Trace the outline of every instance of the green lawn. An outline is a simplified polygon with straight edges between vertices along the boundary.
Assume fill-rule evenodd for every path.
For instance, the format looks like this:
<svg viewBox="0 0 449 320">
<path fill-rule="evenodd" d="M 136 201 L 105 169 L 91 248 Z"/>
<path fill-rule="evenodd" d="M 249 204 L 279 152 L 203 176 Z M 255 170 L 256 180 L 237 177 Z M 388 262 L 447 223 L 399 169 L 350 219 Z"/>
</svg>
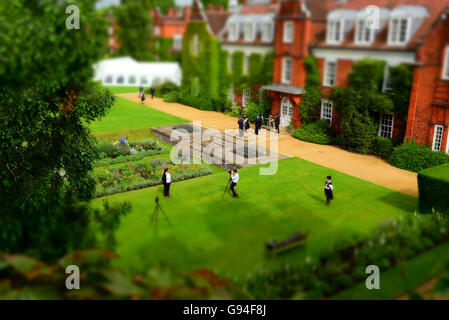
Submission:
<svg viewBox="0 0 449 320">
<path fill-rule="evenodd" d="M 116 102 L 106 117 L 93 123 L 90 127 L 93 134 L 97 137 L 99 141 L 115 141 L 121 136 L 128 136 L 130 140 L 134 140 L 145 139 L 151 137 L 151 133 L 150 128 L 152 127 L 175 124 L 184 123 L 188 122 L 187 120 L 173 116 L 122 98 L 116 97 Z"/>
<path fill-rule="evenodd" d="M 114 94 L 129 93 L 133 93 L 133 92 L 137 94 L 139 93 L 139 86 L 104 86 L 110 91 Z"/>
<path fill-rule="evenodd" d="M 204 267 L 236 280 L 261 269 L 276 267 L 284 263 L 297 264 L 302 263 L 308 254 L 313 255 L 332 247 L 335 242 L 345 240 L 356 234 L 367 234 L 388 218 L 413 213 L 417 205 L 417 199 L 297 158 L 280 160 L 278 173 L 273 176 L 260 176 L 258 165 L 240 170 L 239 199 L 234 199 L 228 195 L 221 199 L 228 177 L 226 172 L 173 184 L 172 189 L 173 198 L 160 200 L 173 226 L 168 225 L 161 217 L 157 232 L 149 224 L 154 205 L 154 198 L 157 193 L 160 197 L 162 187 L 156 187 L 118 194 L 95 200 L 93 206 L 100 206 L 104 199 L 111 201 L 131 201 L 133 211 L 123 219 L 117 233 L 117 252 L 121 257 L 114 263 L 119 267 L 132 273 L 140 271 L 162 261 L 168 262 L 183 272 Z M 264 256 L 264 243 L 273 239 L 282 239 L 299 230 L 310 231 L 309 241 L 306 248 L 292 251 L 272 260 Z M 324 205 L 323 188 L 325 177 L 330 174 L 334 177 L 335 199 L 329 208 Z"/>
</svg>

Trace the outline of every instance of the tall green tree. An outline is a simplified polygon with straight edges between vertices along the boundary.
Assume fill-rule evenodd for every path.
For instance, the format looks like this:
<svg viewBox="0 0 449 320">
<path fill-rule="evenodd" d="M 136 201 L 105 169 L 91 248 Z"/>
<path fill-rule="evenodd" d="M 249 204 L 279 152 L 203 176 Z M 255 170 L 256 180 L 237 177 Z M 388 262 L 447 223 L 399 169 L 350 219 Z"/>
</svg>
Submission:
<svg viewBox="0 0 449 320">
<path fill-rule="evenodd" d="M 152 19 L 149 13 L 149 9 L 144 2 L 133 0 L 129 0 L 120 6 L 114 7 L 114 16 L 119 27 L 118 30 L 118 41 L 120 46 L 117 54 L 123 56 L 123 55 L 130 56 L 140 61 L 149 60 L 153 58 L 149 48 L 152 26 Z"/>
<path fill-rule="evenodd" d="M 0 208 L 0 251 L 18 252 L 31 251 L 34 255 L 47 259 L 59 257 L 70 249 L 82 247 L 88 240 L 85 232 L 88 224 L 86 206 L 79 204 L 92 198 L 96 184 L 90 174 L 97 155 L 94 147 L 95 141 L 88 128 L 89 123 L 106 114 L 113 104 L 113 95 L 93 83 L 93 63 L 100 59 L 107 41 L 107 24 L 97 16 L 94 6 L 94 0 L 81 0 L 66 2 L 55 0 L 32 1 L 16 0 L 0 2 Z M 68 4 L 76 4 L 80 13 L 80 29 L 67 29 L 66 24 Z"/>
<path fill-rule="evenodd" d="M 175 0 L 122 0 L 122 4 L 127 4 L 133 2 L 139 2 L 147 9 L 153 9 L 157 7 L 160 9 L 162 14 L 166 14 L 168 13 L 168 9 L 173 8 L 177 7 L 176 6 Z"/>
</svg>

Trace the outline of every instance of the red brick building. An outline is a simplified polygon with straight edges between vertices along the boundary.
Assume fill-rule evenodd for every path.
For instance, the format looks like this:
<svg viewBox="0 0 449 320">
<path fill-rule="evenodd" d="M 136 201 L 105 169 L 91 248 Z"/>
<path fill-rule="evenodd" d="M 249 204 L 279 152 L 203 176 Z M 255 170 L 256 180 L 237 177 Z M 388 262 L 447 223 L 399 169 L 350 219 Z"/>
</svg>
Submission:
<svg viewBox="0 0 449 320">
<path fill-rule="evenodd" d="M 384 60 L 386 64 L 383 88 L 385 92 L 390 91 L 389 68 L 404 63 L 413 66 L 413 80 L 407 123 L 393 114 L 380 115 L 379 124 L 379 135 L 390 138 L 405 135 L 406 139 L 414 139 L 419 143 L 430 144 L 435 151 L 448 152 L 449 144 L 449 25 L 447 16 L 449 4 L 449 0 L 375 0 L 376 7 L 371 6 L 372 0 L 323 1 L 319 7 L 314 7 L 314 1 L 286 0 L 281 2 L 281 8 L 276 20 L 275 52 L 276 56 L 273 85 L 264 87 L 269 91 L 273 104 L 273 113 L 280 113 L 284 126 L 291 120 L 298 128 L 301 124 L 299 110 L 305 83 L 304 57 L 309 54 L 316 56 L 322 81 L 322 92 L 331 91 L 334 86 L 343 87 L 347 86 L 347 76 L 355 61 L 365 59 Z M 323 98 L 320 117 L 338 126 L 339 117 L 333 110 L 333 102 Z"/>
</svg>

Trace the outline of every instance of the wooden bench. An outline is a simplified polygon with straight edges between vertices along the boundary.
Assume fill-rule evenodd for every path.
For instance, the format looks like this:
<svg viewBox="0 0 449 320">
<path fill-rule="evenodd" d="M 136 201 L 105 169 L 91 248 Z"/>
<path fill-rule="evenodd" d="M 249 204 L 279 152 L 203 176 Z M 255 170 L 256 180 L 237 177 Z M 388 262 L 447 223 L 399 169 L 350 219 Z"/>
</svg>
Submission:
<svg viewBox="0 0 449 320">
<path fill-rule="evenodd" d="M 302 232 L 300 231 L 293 234 L 287 239 L 281 241 L 277 241 L 273 240 L 265 244 L 265 250 L 267 255 L 272 258 L 276 256 L 276 254 L 301 246 L 305 245 L 307 241 L 308 236 L 308 232 Z"/>
</svg>

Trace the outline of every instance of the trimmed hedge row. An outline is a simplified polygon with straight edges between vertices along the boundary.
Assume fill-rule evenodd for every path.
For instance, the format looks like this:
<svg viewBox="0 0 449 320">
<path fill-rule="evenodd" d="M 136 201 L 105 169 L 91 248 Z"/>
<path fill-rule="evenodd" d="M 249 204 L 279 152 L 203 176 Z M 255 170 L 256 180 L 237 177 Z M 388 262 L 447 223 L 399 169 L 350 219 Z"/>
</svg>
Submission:
<svg viewBox="0 0 449 320">
<path fill-rule="evenodd" d="M 300 140 L 314 143 L 326 145 L 334 143 L 334 138 L 332 137 L 331 130 L 329 126 L 329 122 L 325 120 L 320 120 L 315 122 L 305 125 L 298 129 L 293 132 L 293 137 Z"/>
<path fill-rule="evenodd" d="M 419 210 L 423 213 L 430 213 L 434 210 L 441 213 L 449 213 L 449 163 L 443 165 L 429 168 L 418 173 L 419 201 Z"/>
<path fill-rule="evenodd" d="M 449 155 L 445 154 L 441 152 L 434 152 L 428 147 L 424 145 L 420 145 L 412 140 L 408 142 L 401 145 L 395 148 L 389 159 L 390 164 L 399 168 L 415 172 L 419 172 L 422 170 L 432 167 L 438 166 L 449 162 Z"/>
</svg>

